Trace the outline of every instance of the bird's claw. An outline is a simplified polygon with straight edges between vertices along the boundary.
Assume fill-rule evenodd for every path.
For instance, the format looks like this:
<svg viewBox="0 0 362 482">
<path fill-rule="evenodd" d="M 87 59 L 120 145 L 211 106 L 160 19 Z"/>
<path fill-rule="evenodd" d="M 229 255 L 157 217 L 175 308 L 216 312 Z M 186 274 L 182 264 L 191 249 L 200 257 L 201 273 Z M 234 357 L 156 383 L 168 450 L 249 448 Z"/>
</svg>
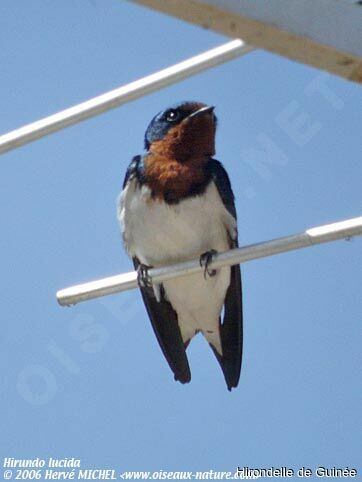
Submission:
<svg viewBox="0 0 362 482">
<path fill-rule="evenodd" d="M 140 264 L 137 269 L 137 278 L 138 286 L 142 288 L 148 288 L 152 287 L 152 281 L 148 271 L 150 267 L 144 264 Z"/>
<path fill-rule="evenodd" d="M 204 277 L 206 281 L 207 275 L 211 277 L 215 276 L 217 272 L 215 269 L 209 269 L 209 265 L 213 258 L 213 256 L 217 254 L 217 251 L 213 249 L 210 250 L 202 254 L 201 255 L 199 260 L 201 268 L 202 267 L 204 267 Z"/>
</svg>

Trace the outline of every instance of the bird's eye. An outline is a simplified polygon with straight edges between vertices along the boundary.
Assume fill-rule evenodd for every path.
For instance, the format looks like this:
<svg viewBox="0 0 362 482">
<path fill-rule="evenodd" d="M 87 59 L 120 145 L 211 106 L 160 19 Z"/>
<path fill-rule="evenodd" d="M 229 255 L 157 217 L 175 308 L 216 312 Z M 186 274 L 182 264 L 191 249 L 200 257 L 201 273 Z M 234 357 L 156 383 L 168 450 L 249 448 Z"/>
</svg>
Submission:
<svg viewBox="0 0 362 482">
<path fill-rule="evenodd" d="M 166 120 L 169 122 L 174 122 L 178 120 L 179 116 L 179 115 L 178 111 L 174 110 L 169 110 L 166 115 Z"/>
</svg>

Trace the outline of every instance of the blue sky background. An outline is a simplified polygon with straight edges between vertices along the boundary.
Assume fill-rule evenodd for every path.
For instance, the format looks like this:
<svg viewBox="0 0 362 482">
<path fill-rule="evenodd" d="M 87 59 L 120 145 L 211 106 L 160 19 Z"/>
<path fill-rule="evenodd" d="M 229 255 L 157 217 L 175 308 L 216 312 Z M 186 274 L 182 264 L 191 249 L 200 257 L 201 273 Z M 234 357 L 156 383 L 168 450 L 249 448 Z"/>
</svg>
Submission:
<svg viewBox="0 0 362 482">
<path fill-rule="evenodd" d="M 240 243 L 246 244 L 302 231 L 306 228 L 361 215 L 361 87 L 260 50 L 2 156 L 0 184 L 1 348 L 0 456 L 20 458 L 80 457 L 83 468 L 114 468 L 120 470 L 235 470 L 237 466 L 354 467 L 361 471 L 361 239 L 338 242 L 252 262 L 243 266 L 245 317 L 245 343 L 243 367 L 239 388 L 229 394 L 212 352 L 200 336 L 195 339 L 188 350 L 193 379 L 189 385 L 176 384 L 158 346 L 138 293 L 130 292 L 66 308 L 58 306 L 54 295 L 58 289 L 132 269 L 123 250 L 115 213 L 116 200 L 130 158 L 143 150 L 143 133 L 154 113 L 177 100 L 194 99 L 215 105 L 218 118 L 217 157 L 224 162 L 232 180 L 239 217 Z M 226 38 L 123 1 L 0 1 L 1 134 L 226 42 Z M 290 133 L 288 123 L 303 113 L 307 114 L 300 138 Z M 263 154 L 261 144 L 273 147 Z"/>
</svg>

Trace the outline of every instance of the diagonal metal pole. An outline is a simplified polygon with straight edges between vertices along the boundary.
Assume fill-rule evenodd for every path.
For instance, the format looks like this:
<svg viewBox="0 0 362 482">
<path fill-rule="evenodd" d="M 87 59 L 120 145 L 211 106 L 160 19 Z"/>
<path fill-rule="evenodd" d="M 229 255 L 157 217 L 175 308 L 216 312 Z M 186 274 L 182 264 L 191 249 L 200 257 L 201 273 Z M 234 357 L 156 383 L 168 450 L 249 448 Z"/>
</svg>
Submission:
<svg viewBox="0 0 362 482">
<path fill-rule="evenodd" d="M 108 92 L 64 110 L 0 136 L 0 154 L 17 148 L 25 144 L 41 138 L 47 135 L 80 122 L 160 89 L 203 71 L 216 66 L 252 51 L 253 47 L 246 45 L 241 39 L 236 39 L 179 63 Z"/>
<path fill-rule="evenodd" d="M 305 232 L 243 247 L 234 249 L 215 255 L 209 268 L 220 268 L 224 266 L 229 266 L 285 252 L 341 239 L 349 239 L 354 236 L 362 235 L 362 216 L 342 221 L 305 230 Z M 133 289 L 138 287 L 137 272 L 132 272 L 118 275 L 64 289 L 57 292 L 57 299 L 60 305 L 69 305 L 119 292 Z M 201 272 L 204 268 L 200 266 L 198 259 L 159 268 L 153 268 L 148 271 L 151 282 L 157 284 L 176 277 L 185 276 Z"/>
</svg>

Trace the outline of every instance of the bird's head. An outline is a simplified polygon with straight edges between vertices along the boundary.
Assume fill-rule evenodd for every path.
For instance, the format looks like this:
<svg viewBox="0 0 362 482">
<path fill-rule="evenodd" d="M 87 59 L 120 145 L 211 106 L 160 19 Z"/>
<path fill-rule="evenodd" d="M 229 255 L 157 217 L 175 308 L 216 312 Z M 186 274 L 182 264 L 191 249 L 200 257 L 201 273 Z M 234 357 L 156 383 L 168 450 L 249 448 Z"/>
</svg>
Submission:
<svg viewBox="0 0 362 482">
<path fill-rule="evenodd" d="M 192 159 L 203 159 L 213 156 L 215 152 L 215 136 L 217 120 L 213 112 L 214 107 L 201 103 L 188 101 L 175 105 L 164 110 L 159 113 L 153 118 L 148 127 L 145 134 L 145 149 L 151 153 L 172 159 L 182 162 Z"/>
</svg>

